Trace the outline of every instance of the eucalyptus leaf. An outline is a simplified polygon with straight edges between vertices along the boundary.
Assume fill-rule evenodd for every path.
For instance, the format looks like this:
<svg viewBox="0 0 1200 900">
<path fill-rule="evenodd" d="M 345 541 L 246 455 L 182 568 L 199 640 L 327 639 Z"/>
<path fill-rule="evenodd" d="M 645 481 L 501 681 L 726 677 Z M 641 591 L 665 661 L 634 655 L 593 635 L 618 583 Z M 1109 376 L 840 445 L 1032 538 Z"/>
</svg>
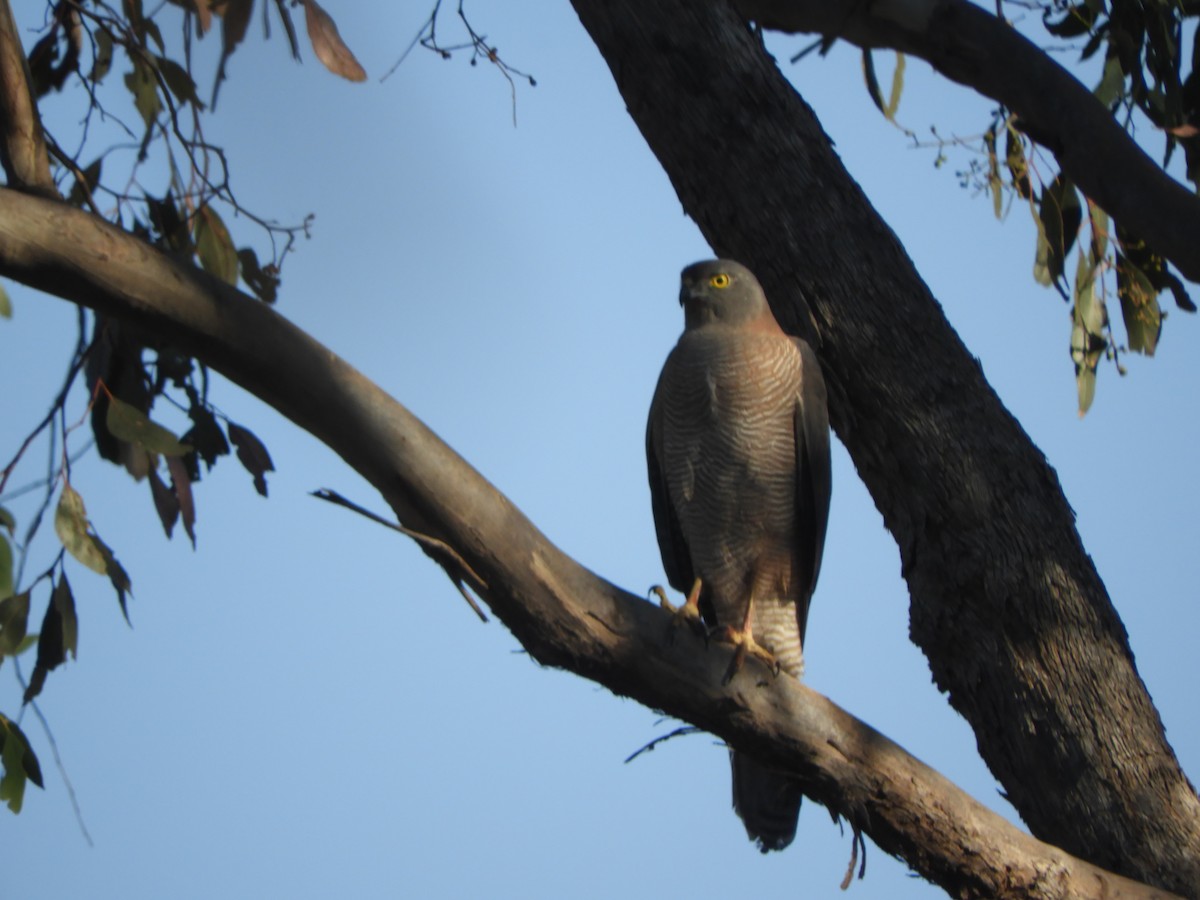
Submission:
<svg viewBox="0 0 1200 900">
<path fill-rule="evenodd" d="M 124 77 L 125 84 L 133 98 L 135 107 L 141 116 L 148 132 L 153 125 L 162 109 L 156 77 L 150 65 L 140 57 L 136 56 L 133 59 L 133 69 Z"/>
<path fill-rule="evenodd" d="M 93 535 L 89 533 L 89 525 L 82 497 L 68 484 L 64 484 L 55 515 L 55 531 L 66 550 L 76 559 L 88 568 L 100 574 L 107 574 L 107 563 Z"/>
<path fill-rule="evenodd" d="M 1082 215 L 1078 194 L 1071 180 L 1060 173 L 1042 193 L 1039 205 L 1039 218 L 1043 228 L 1046 245 L 1045 258 L 1046 273 L 1051 283 L 1058 284 L 1065 271 L 1065 261 L 1076 240 Z M 1039 262 L 1042 251 L 1039 235 Z"/>
<path fill-rule="evenodd" d="M 1117 284 L 1128 349 L 1151 357 L 1155 353 L 1162 326 L 1162 314 L 1157 297 L 1158 292 L 1147 275 L 1122 254 L 1117 253 Z"/>
<path fill-rule="evenodd" d="M 11 595 L 0 601 L 0 655 L 16 655 L 27 633 L 30 604 L 30 593 L 27 591 L 20 594 Z"/>
<path fill-rule="evenodd" d="M 195 217 L 193 228 L 197 255 L 204 270 L 230 284 L 236 284 L 238 276 L 238 256 L 230 235 L 223 221 L 212 207 L 206 205 L 199 210 Z"/>
<path fill-rule="evenodd" d="M 150 420 L 147 416 L 135 407 L 114 396 L 110 396 L 106 416 L 106 426 L 113 435 L 129 443 L 136 444 L 151 453 L 156 453 L 166 456 L 182 456 L 191 451 L 191 447 L 181 443 L 171 431 Z"/>
<path fill-rule="evenodd" d="M 43 787 L 43 778 L 38 760 L 25 736 L 17 724 L 0 713 L 0 762 L 4 769 L 4 774 L 0 781 L 0 801 L 5 802 L 13 813 L 19 813 L 22 807 L 26 782 L 31 781 L 39 787 Z"/>
</svg>

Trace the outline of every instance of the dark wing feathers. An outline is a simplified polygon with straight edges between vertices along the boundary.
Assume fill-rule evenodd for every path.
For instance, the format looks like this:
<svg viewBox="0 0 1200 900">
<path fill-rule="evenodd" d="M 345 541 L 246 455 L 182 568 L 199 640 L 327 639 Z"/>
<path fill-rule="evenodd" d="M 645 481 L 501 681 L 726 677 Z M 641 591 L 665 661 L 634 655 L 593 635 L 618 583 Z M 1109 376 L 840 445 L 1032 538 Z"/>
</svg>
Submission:
<svg viewBox="0 0 1200 900">
<path fill-rule="evenodd" d="M 661 377 L 651 405 L 646 438 L 647 463 L 654 521 L 663 564 L 670 585 L 679 592 L 687 593 L 695 580 L 690 556 L 673 506 L 669 497 L 660 437 L 662 416 L 661 401 L 662 378 Z"/>
<path fill-rule="evenodd" d="M 797 616 L 802 646 L 804 642 L 809 603 L 818 578 L 827 528 L 831 489 L 831 468 L 828 418 L 825 387 L 818 361 L 807 343 L 793 338 L 801 355 L 802 369 L 800 392 L 797 399 L 794 428 L 796 446 L 798 531 L 800 560 L 807 579 L 802 600 L 797 603 Z"/>
</svg>

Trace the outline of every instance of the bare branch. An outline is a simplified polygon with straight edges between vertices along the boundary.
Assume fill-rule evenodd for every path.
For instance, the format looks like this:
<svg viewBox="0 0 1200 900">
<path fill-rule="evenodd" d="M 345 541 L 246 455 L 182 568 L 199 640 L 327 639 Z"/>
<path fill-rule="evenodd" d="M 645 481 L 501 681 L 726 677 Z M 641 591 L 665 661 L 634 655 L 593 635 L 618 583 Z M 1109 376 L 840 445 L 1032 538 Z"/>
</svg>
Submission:
<svg viewBox="0 0 1200 900">
<path fill-rule="evenodd" d="M 468 580 L 482 591 L 486 590 L 486 584 L 454 548 L 443 541 L 417 532 L 390 521 L 351 501 L 331 489 L 322 489 L 312 492 L 312 496 L 351 510 L 376 523 L 409 537 L 437 560 L 464 599 L 482 622 L 487 623 L 488 619 L 465 587 L 464 580 Z"/>
<path fill-rule="evenodd" d="M 31 92 L 28 64 L 18 36 L 16 25 L 8 0 L 0 0 L 0 163 L 4 167 L 10 186 L 48 196 L 58 196 L 51 176 L 48 157 L 41 124 Z"/>
<path fill-rule="evenodd" d="M 958 897 L 1168 897 L 1086 864 L 1021 832 L 880 734 L 793 679 L 773 677 L 752 661 L 726 686 L 727 653 L 690 634 L 672 633 L 670 614 L 605 582 L 559 551 L 501 494 L 403 407 L 323 346 L 267 307 L 196 269 L 188 268 L 95 217 L 60 204 L 0 189 L 0 274 L 163 335 L 259 396 L 331 447 L 382 492 L 407 527 L 452 545 L 487 584 L 484 595 L 492 609 L 538 662 L 572 671 L 713 733 L 801 780 L 806 793 Z"/>
</svg>

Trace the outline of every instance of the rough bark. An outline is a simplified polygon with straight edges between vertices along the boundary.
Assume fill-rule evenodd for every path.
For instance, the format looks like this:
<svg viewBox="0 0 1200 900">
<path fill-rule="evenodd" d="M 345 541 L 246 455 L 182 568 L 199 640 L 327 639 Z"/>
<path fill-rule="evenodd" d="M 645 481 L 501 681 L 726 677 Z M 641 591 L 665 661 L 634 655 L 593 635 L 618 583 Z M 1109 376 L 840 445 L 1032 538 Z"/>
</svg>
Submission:
<svg viewBox="0 0 1200 900">
<path fill-rule="evenodd" d="M 455 552 L 428 551 L 453 575 L 472 584 L 536 660 L 563 667 L 712 732 L 801 778 L 807 793 L 869 834 L 875 842 L 957 897 L 1068 898 L 1166 898 L 1169 894 L 1108 873 L 1030 837 L 973 800 L 883 736 L 792 679 L 773 679 L 753 660 L 726 686 L 728 652 L 672 628 L 664 611 L 605 582 L 560 552 L 508 501 L 409 412 L 341 359 L 267 307 L 195 269 L 185 268 L 131 236 L 85 213 L 58 203 L 0 190 L 0 274 L 139 326 L 207 362 L 321 439 L 380 490 L 404 524 L 442 542 Z"/>
<path fill-rule="evenodd" d="M 0 159 L 11 186 L 51 196 L 57 195 L 51 175 L 44 137 L 30 89 L 28 68 L 11 9 L 6 1 L 0 4 Z"/>
<path fill-rule="evenodd" d="M 574 7 L 608 63 L 631 115 L 670 178 L 685 208 L 718 254 L 741 260 L 758 274 L 784 327 L 807 338 L 816 347 L 831 390 L 831 419 L 899 546 L 911 597 L 911 636 L 926 654 L 937 683 L 974 729 L 981 754 L 1034 834 L 1102 866 L 1186 894 L 1196 894 L 1200 879 L 1200 803 L 1165 738 L 1162 725 L 1136 669 L 1126 633 L 1083 546 L 1055 473 L 991 390 L 895 238 L 845 171 L 810 109 L 788 84 L 755 36 L 726 4 L 673 0 L 573 0 Z"/>
<path fill-rule="evenodd" d="M 966 0 L 839 0 L 734 0 L 742 14 L 768 28 L 792 32 L 813 32 L 844 39 L 863 48 L 886 47 L 923 58 L 943 75 L 1003 104 L 1018 117 L 1018 126 L 1055 154 L 1061 168 L 1083 192 L 1132 233 L 1140 236 L 1192 281 L 1200 281 L 1200 198 L 1167 175 L 1137 144 L 1096 97 L 1063 67 L 1001 19 Z"/>
</svg>

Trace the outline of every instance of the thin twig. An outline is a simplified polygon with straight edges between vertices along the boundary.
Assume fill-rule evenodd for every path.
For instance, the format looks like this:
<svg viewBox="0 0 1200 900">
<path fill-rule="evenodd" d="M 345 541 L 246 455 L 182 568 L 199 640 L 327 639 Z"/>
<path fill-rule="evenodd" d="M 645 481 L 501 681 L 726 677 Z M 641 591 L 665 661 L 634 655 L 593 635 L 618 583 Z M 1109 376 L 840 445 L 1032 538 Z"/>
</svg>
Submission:
<svg viewBox="0 0 1200 900">
<path fill-rule="evenodd" d="M 420 545 L 446 557 L 481 590 L 487 591 L 487 583 L 467 562 L 455 549 L 440 539 L 420 533 L 384 518 L 329 489 L 321 489 L 316 491 L 310 492 L 312 496 L 347 508 L 379 524 L 405 535 Z M 460 576 L 452 571 L 442 562 L 443 567 L 463 597 L 482 622 L 487 623 L 488 619 L 486 615 L 467 591 Z"/>
<path fill-rule="evenodd" d="M 700 731 L 700 729 L 694 726 L 682 726 L 669 733 L 656 738 L 640 748 L 624 760 L 626 764 L 630 763 L 640 755 L 653 751 L 659 743 L 663 743 L 671 739 Z"/>
<path fill-rule="evenodd" d="M 852 832 L 852 852 L 848 867 L 840 886 L 843 891 L 848 889 L 854 877 L 855 868 L 858 861 L 858 853 L 860 846 L 862 851 L 861 865 L 858 874 L 858 879 L 862 880 L 865 876 L 866 858 L 867 851 L 864 837 L 860 829 L 851 822 Z"/>
<path fill-rule="evenodd" d="M 94 847 L 94 842 L 84 820 L 77 795 L 59 752 L 57 742 L 47 720 L 41 711 L 36 701 L 31 701 L 28 705 L 33 711 L 40 723 L 53 756 L 56 768 L 63 782 L 79 828 L 89 847 Z M 14 665 L 17 679 L 24 694 L 28 687 L 20 669 L 19 660 L 14 658 Z"/>
</svg>

